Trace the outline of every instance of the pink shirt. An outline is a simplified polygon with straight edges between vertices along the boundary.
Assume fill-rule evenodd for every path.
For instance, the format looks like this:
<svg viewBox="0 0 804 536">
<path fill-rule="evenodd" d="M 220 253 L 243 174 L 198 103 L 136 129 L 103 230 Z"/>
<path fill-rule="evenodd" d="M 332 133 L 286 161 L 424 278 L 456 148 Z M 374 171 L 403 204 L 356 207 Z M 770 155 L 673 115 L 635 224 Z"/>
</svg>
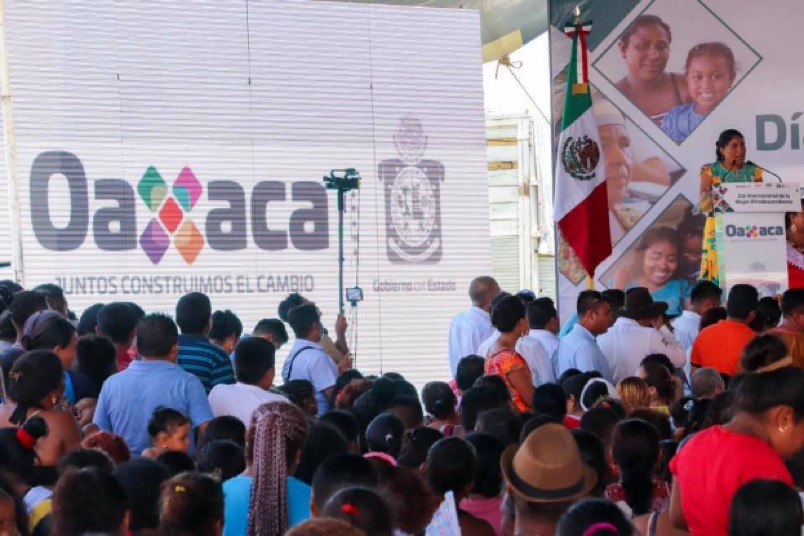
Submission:
<svg viewBox="0 0 804 536">
<path fill-rule="evenodd" d="M 780 456 L 765 442 L 753 436 L 734 433 L 718 425 L 699 432 L 683 444 L 669 466 L 679 485 L 682 509 L 691 536 L 727 536 L 730 502 L 741 485 L 753 479 L 767 479 L 780 480 L 792 486 L 792 478 Z"/>
<path fill-rule="evenodd" d="M 502 515 L 501 510 L 503 498 L 500 495 L 499 497 L 482 499 L 470 499 L 466 498 L 460 501 L 460 509 L 479 519 L 486 521 L 491 525 L 495 532 L 496 536 L 502 536 Z"/>
</svg>

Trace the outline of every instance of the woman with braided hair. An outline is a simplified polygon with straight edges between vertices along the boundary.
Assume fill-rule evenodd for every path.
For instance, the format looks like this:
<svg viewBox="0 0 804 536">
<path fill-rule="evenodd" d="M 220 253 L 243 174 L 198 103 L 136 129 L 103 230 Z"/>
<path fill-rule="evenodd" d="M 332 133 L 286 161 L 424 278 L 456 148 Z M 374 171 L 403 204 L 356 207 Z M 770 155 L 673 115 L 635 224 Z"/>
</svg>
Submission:
<svg viewBox="0 0 804 536">
<path fill-rule="evenodd" d="M 223 487 L 225 496 L 224 527 L 224 536 L 281 536 L 292 526 L 310 517 L 310 487 L 292 476 L 299 462 L 301 450 L 305 443 L 309 429 L 308 421 L 304 413 L 294 405 L 286 402 L 269 402 L 255 410 L 247 438 L 246 452 L 247 468 L 244 474 L 226 481 Z"/>
</svg>

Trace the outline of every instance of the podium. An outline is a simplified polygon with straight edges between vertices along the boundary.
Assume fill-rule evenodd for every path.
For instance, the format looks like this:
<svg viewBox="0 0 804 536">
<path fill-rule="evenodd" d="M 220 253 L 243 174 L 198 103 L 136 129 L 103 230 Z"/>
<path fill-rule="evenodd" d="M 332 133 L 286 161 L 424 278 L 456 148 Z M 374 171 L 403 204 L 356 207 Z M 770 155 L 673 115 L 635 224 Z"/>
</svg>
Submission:
<svg viewBox="0 0 804 536">
<path fill-rule="evenodd" d="M 788 288 L 785 213 L 801 211 L 801 197 L 799 185 L 788 183 L 724 183 L 713 187 L 712 196 L 716 221 L 716 240 L 721 283 L 725 290 L 739 283 L 751 284 L 759 290 L 761 296 L 775 296 Z"/>
</svg>

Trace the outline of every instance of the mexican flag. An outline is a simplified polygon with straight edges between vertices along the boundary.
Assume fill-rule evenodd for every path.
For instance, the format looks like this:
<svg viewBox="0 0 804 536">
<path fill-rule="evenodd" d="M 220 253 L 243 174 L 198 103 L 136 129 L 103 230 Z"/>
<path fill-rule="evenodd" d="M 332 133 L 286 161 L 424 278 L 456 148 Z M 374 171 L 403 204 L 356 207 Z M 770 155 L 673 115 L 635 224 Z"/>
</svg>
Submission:
<svg viewBox="0 0 804 536">
<path fill-rule="evenodd" d="M 554 216 L 561 232 L 580 260 L 589 275 L 593 275 L 598 265 L 611 254 L 611 248 L 604 156 L 592 103 L 591 90 L 588 80 L 588 69 L 586 39 L 588 27 L 577 25 L 564 30 L 573 40 L 571 59 L 567 69 L 566 91 L 561 134 L 558 142 L 555 175 Z"/>
</svg>

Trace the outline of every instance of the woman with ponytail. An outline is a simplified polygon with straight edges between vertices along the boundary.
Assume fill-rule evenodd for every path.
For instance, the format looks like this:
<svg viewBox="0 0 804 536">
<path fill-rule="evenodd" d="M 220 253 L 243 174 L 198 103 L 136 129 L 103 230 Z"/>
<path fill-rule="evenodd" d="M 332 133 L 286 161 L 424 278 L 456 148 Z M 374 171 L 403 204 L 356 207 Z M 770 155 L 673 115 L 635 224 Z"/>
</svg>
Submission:
<svg viewBox="0 0 804 536">
<path fill-rule="evenodd" d="M 457 406 L 457 398 L 448 383 L 439 381 L 433 381 L 427 383 L 423 388 L 421 394 L 422 400 L 426 411 L 432 418 L 428 426 L 441 432 L 447 437 L 452 436 L 456 426 L 460 425 L 460 420 L 456 410 Z"/>
<path fill-rule="evenodd" d="M 614 463 L 619 471 L 620 478 L 619 482 L 608 486 L 606 490 L 606 497 L 622 506 L 626 505 L 634 517 L 656 511 L 662 511 L 668 509 L 670 496 L 667 484 L 654 478 L 655 470 L 659 461 L 660 448 L 659 435 L 655 427 L 642 419 L 629 419 L 618 424 L 614 431 L 612 445 L 612 455 Z"/>
<path fill-rule="evenodd" d="M 41 477 L 40 484 L 53 484 L 56 478 L 55 467 L 64 454 L 78 447 L 81 439 L 78 425 L 73 415 L 69 412 L 59 409 L 64 395 L 64 372 L 61 362 L 54 352 L 43 350 L 36 350 L 23 355 L 14 364 L 9 374 L 9 382 L 7 386 L 8 402 L 0 408 L 0 427 L 17 427 L 36 414 L 46 422 L 49 432 L 46 437 L 36 443 L 36 453 Z"/>
<path fill-rule="evenodd" d="M 560 518 L 556 532 L 556 536 L 631 536 L 635 534 L 632 526 L 618 507 L 609 501 L 595 498 L 588 498 L 572 505 Z"/>
<path fill-rule="evenodd" d="M 23 499 L 26 511 L 31 520 L 30 527 L 35 527 L 41 519 L 51 512 L 51 493 L 49 489 L 35 485 L 35 467 L 39 461 L 36 452 L 36 448 L 40 439 L 48 435 L 48 425 L 41 416 L 33 416 L 19 427 L 0 428 L 0 477 L 8 483 L 15 494 Z"/>
<path fill-rule="evenodd" d="M 309 431 L 308 421 L 304 413 L 294 405 L 286 402 L 273 402 L 264 404 L 255 410 L 248 434 L 246 448 L 247 468 L 243 475 L 227 480 L 223 486 L 225 497 L 224 536 L 281 536 L 292 526 L 310 517 L 310 487 L 292 476 L 299 462 L 301 452 Z"/>
<path fill-rule="evenodd" d="M 371 489 L 358 487 L 350 487 L 339 491 L 327 501 L 321 512 L 321 517 L 326 518 L 341 519 L 362 530 L 368 535 L 375 536 L 392 536 L 394 532 L 392 515 L 390 507 L 385 499 L 376 491 Z"/>
</svg>

